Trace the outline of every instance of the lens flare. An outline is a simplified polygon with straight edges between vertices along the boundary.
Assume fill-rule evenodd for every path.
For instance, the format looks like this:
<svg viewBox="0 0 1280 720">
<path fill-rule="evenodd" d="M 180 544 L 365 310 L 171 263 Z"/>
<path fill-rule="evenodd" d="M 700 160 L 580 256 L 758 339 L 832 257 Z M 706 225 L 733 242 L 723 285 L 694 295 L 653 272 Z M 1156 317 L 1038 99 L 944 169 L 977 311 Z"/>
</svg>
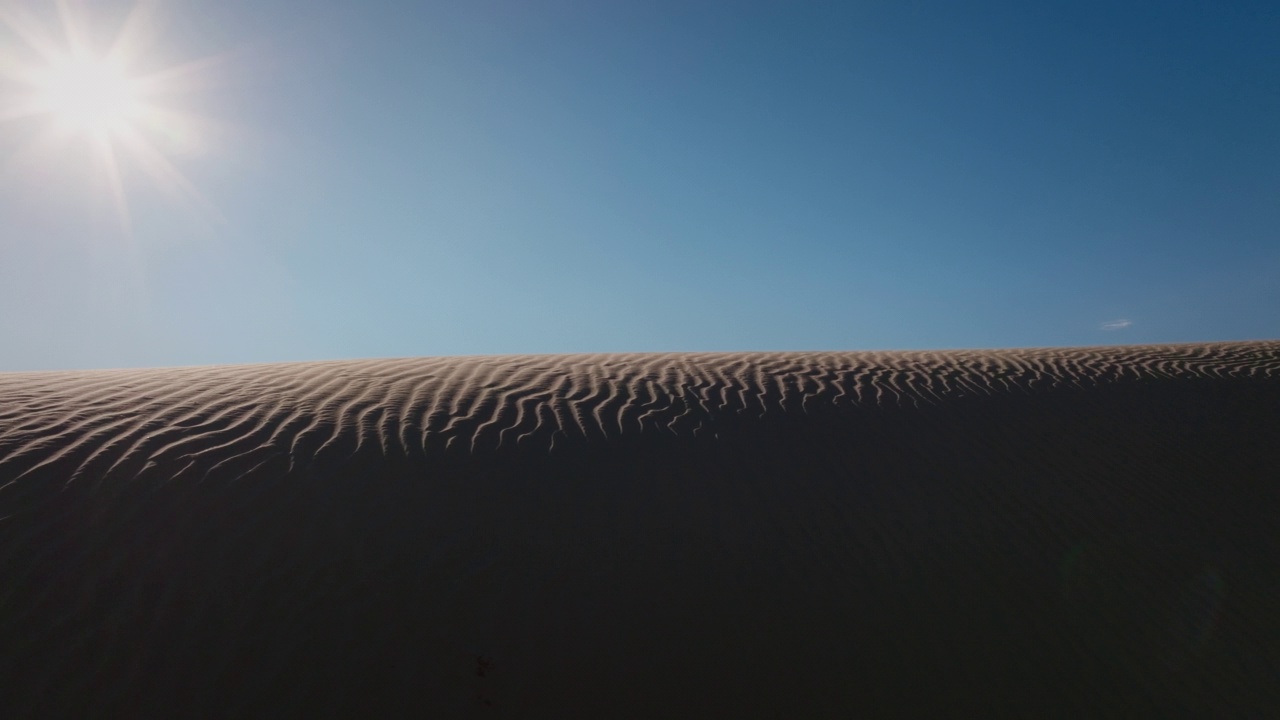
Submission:
<svg viewBox="0 0 1280 720">
<path fill-rule="evenodd" d="M 16 121 L 47 118 L 42 131 L 22 145 L 9 163 L 38 161 L 48 166 L 47 158 L 66 158 L 66 153 L 48 152 L 77 143 L 91 151 L 86 160 L 105 181 L 106 191 L 126 231 L 131 224 L 124 179 L 126 165 L 139 170 L 162 190 L 187 202 L 209 217 L 218 215 L 176 166 L 166 149 L 171 149 L 174 134 L 187 139 L 186 147 L 200 145 L 198 135 L 211 124 L 168 103 L 195 89 L 195 75 L 207 73 L 219 63 L 216 57 L 142 73 L 155 34 L 155 2 L 140 2 L 134 5 L 111 42 L 103 48 L 95 47 L 88 29 L 98 27 L 81 6 L 58 0 L 56 23 L 16 5 L 0 5 L 0 42 L 6 34 L 21 42 L 7 44 L 10 48 L 27 50 L 26 57 L 15 51 L 0 58 L 0 129 Z M 63 172 L 83 177 L 85 168 L 67 168 Z"/>
</svg>

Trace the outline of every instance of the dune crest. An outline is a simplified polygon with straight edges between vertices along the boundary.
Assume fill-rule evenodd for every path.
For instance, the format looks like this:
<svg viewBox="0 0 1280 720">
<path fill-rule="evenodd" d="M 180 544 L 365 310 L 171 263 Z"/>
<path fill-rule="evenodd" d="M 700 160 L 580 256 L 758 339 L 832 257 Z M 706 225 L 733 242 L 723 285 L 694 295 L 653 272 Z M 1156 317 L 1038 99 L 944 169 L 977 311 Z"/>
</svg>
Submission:
<svg viewBox="0 0 1280 720">
<path fill-rule="evenodd" d="M 232 463 L 256 467 L 250 460 L 288 457 L 292 467 L 349 459 L 335 456 L 372 448 L 387 456 L 411 456 L 461 448 L 473 453 L 520 447 L 553 450 L 557 441 L 599 441 L 646 433 L 696 436 L 715 432 L 718 424 L 799 413 L 851 413 L 861 408 L 937 405 L 958 399 L 1053 392 L 1142 383 L 1239 378 L 1260 380 L 1280 377 L 1280 343 L 1256 343 L 1083 349 L 873 353 L 737 353 L 510 356 L 353 361 L 174 369 L 0 374 L 6 431 L 0 439 L 0 472 L 16 478 L 52 464 L 71 475 L 132 476 L 139 466 L 165 464 L 214 472 Z"/>
</svg>

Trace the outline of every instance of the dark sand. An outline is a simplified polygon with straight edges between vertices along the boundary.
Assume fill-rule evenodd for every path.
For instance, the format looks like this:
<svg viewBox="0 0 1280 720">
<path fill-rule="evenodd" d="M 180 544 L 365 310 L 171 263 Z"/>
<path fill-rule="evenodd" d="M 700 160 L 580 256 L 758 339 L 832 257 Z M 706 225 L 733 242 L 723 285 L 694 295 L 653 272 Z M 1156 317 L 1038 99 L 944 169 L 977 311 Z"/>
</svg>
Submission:
<svg viewBox="0 0 1280 720">
<path fill-rule="evenodd" d="M 0 716 L 265 717 L 716 717 L 759 718 L 997 715 L 1028 717 L 1280 717 L 1280 341 L 1230 344 L 976 352 L 699 354 L 448 358 L 120 371 L 0 374 Z"/>
</svg>

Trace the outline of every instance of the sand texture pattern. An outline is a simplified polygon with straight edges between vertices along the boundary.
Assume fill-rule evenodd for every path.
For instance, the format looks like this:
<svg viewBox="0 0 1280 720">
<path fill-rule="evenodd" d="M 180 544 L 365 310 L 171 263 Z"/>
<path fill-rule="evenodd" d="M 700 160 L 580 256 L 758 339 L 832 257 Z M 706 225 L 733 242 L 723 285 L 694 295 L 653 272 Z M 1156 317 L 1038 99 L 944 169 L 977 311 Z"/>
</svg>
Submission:
<svg viewBox="0 0 1280 720">
<path fill-rule="evenodd" d="M 151 717 L 858 717 L 974 713 L 1021 717 L 1280 716 L 1280 341 L 1106 348 L 878 353 L 713 353 L 432 358 L 142 370 L 0 374 L 0 716 Z"/>
</svg>

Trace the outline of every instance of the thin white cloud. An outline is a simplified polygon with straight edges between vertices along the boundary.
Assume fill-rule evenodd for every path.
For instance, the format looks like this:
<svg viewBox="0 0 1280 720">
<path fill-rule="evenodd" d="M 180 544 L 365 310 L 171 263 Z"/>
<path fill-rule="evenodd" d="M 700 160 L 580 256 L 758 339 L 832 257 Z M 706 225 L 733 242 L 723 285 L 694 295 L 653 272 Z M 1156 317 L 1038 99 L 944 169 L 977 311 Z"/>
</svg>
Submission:
<svg viewBox="0 0 1280 720">
<path fill-rule="evenodd" d="M 1114 331 L 1123 329 L 1132 326 L 1133 322 L 1127 319 L 1120 319 L 1102 323 L 1099 329 L 1106 331 Z"/>
</svg>

